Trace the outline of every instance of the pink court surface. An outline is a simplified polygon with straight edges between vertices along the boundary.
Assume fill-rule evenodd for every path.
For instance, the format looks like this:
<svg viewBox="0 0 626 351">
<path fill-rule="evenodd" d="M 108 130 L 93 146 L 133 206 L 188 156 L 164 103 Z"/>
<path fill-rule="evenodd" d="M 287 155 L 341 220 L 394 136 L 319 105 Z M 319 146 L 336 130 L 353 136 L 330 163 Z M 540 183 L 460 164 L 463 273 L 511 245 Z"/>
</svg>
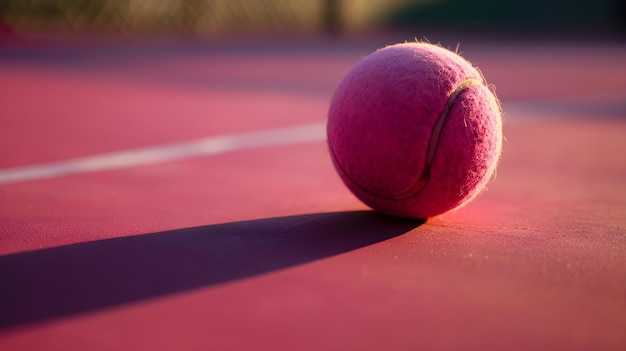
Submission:
<svg viewBox="0 0 626 351">
<path fill-rule="evenodd" d="M 339 81 L 359 59 L 381 46 L 413 38 L 376 39 L 355 41 L 191 42 L 114 43 L 9 40 L 0 49 L 0 350 L 16 350 L 616 350 L 626 350 L 626 47 L 623 43 L 460 41 L 460 50 L 496 87 L 505 112 L 503 153 L 496 177 L 480 197 L 459 211 L 424 221 L 405 221 L 379 216 L 360 203 L 344 186 L 332 166 L 325 141 L 325 120 L 330 98 Z M 455 39 L 443 44 L 456 47 Z"/>
</svg>

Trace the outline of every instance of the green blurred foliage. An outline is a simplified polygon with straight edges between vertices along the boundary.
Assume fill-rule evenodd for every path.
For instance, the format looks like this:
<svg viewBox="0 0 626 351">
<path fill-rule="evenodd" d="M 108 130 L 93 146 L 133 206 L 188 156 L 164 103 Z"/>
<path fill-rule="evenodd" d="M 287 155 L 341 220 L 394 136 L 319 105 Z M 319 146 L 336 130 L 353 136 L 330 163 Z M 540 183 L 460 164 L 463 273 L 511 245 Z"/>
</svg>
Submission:
<svg viewBox="0 0 626 351">
<path fill-rule="evenodd" d="M 411 27 L 425 25 L 504 28 L 521 29 L 530 29 L 539 28 L 548 30 L 553 29 L 606 29 L 623 26 L 623 0 L 534 0 L 514 1 L 492 0 L 440 0 L 436 1 L 409 1 L 392 11 L 387 20 L 388 25 L 395 27 Z"/>
</svg>

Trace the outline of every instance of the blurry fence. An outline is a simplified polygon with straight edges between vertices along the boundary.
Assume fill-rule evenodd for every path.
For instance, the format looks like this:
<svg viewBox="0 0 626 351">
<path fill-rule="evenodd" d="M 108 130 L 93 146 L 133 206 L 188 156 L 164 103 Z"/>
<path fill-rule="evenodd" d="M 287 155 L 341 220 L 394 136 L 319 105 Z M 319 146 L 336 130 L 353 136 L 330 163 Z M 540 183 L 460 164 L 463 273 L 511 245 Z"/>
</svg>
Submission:
<svg viewBox="0 0 626 351">
<path fill-rule="evenodd" d="M 40 32 L 68 31 L 163 32 L 184 32 L 208 35 L 228 33 L 274 33 L 279 32 L 300 33 L 349 31 L 387 26 L 417 27 L 434 24 L 458 28 L 479 25 L 496 27 L 543 28 L 556 27 L 580 29 L 610 27 L 624 28 L 626 13 L 626 1 L 621 0 L 375 0 L 0 0 L 0 33 L 3 25 L 17 31 Z"/>
<path fill-rule="evenodd" d="M 0 0 L 0 21 L 16 30 L 29 31 L 119 31 L 123 32 L 164 31 L 178 31 L 203 33 L 240 32 L 295 31 L 304 32 L 318 31 L 326 27 L 332 28 L 334 19 L 333 1 L 320 0 L 138 0 Z"/>
</svg>

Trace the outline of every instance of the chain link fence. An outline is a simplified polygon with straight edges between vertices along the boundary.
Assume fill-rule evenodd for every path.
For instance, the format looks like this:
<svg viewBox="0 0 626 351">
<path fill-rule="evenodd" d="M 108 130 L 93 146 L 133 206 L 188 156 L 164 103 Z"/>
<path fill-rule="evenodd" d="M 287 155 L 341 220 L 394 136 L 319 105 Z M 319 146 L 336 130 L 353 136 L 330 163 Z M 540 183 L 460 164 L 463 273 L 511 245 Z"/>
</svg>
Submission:
<svg viewBox="0 0 626 351">
<path fill-rule="evenodd" d="M 413 28 L 434 25 L 460 30 L 478 26 L 493 28 L 547 29 L 564 28 L 584 30 L 598 28 L 626 28 L 626 2 L 622 0 L 517 0 L 510 1 L 490 0 L 250 0 L 0 0 L 0 35 L 3 29 L 19 32 L 113 32 L 130 33 L 178 32 L 205 35 L 236 34 L 314 33 L 327 32 L 331 33 L 370 30 L 382 27 L 408 27 Z"/>
<path fill-rule="evenodd" d="M 173 32 L 194 33 L 202 35 L 237 34 L 291 33 L 336 33 L 342 31 L 358 31 L 375 27 L 388 14 L 398 7 L 410 3 L 424 3 L 434 0 L 0 0 L 0 25 L 18 32 L 104 32 L 109 31 L 127 33 L 156 32 Z"/>
<path fill-rule="evenodd" d="M 138 32 L 187 32 L 203 34 L 287 32 L 312 32 L 336 30 L 339 25 L 339 8 L 340 4 L 338 0 L 0 0 L 0 22 L 17 31 L 40 32 L 76 31 L 85 32 L 93 31 Z"/>
</svg>

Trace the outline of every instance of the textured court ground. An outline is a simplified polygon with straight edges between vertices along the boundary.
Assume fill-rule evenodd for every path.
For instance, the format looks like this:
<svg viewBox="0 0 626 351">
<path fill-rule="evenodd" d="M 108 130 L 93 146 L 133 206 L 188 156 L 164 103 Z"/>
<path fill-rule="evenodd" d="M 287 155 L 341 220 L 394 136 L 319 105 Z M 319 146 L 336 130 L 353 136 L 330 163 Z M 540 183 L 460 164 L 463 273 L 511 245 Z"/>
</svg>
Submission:
<svg viewBox="0 0 626 351">
<path fill-rule="evenodd" d="M 349 193 L 334 171 L 325 145 L 324 124 L 330 96 L 342 76 L 362 57 L 384 44 L 410 39 L 402 37 L 352 41 L 337 40 L 221 42 L 73 43 L 14 42 L 0 49 L 0 193 L 0 350 L 166 349 L 371 350 L 459 349 L 474 350 L 624 350 L 626 343 L 626 47 L 621 43 L 461 41 L 460 51 L 494 83 L 504 106 L 506 143 L 497 176 L 483 195 L 462 210 L 423 222 L 394 220 L 372 213 Z M 456 47 L 454 39 L 443 44 Z"/>
</svg>

